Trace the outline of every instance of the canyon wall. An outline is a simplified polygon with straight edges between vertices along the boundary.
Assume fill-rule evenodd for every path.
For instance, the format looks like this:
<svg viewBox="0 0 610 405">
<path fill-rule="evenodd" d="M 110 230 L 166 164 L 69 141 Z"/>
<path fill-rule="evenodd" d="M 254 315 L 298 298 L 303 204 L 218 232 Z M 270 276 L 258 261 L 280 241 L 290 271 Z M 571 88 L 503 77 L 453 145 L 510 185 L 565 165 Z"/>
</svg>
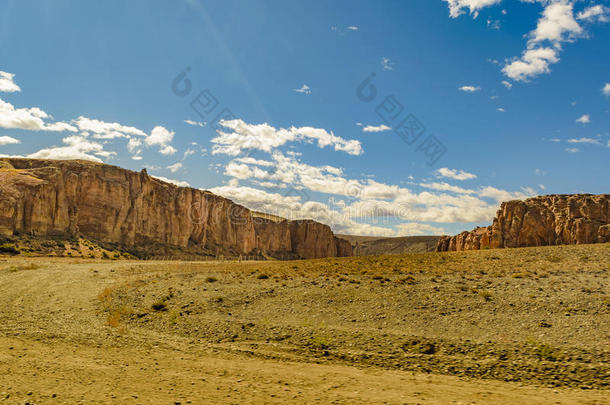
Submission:
<svg viewBox="0 0 610 405">
<path fill-rule="evenodd" d="M 451 237 L 445 236 L 440 239 L 436 251 L 456 251 L 491 248 L 519 247 L 570 244 L 581 244 L 610 242 L 610 195 L 606 194 L 598 195 L 576 194 L 574 195 L 552 195 L 535 197 L 523 201 L 519 200 L 502 203 L 491 226 L 477 228 L 471 232 L 466 231 Z"/>
<path fill-rule="evenodd" d="M 146 246 L 160 244 L 188 249 L 194 253 L 235 255 L 266 254 L 277 257 L 310 258 L 351 255 L 351 251 L 332 232 L 328 226 L 312 221 L 288 221 L 265 228 L 249 209 L 206 191 L 176 186 L 149 176 L 145 170 L 139 173 L 113 166 L 89 162 L 2 158 L 0 162 L 0 236 L 9 237 L 18 235 L 71 237 L 82 236 L 104 242 L 111 242 L 126 246 Z"/>
</svg>

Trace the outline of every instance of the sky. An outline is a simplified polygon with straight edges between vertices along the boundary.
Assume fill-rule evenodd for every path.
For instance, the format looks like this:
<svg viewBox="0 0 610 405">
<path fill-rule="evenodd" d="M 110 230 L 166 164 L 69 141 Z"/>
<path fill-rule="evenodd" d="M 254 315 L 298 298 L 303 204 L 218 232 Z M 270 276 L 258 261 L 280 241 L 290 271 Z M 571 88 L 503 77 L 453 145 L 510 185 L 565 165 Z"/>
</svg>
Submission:
<svg viewBox="0 0 610 405">
<path fill-rule="evenodd" d="M 184 186 L 209 190 L 253 209 L 293 219 L 311 218 L 330 225 L 335 232 L 362 235 L 396 236 L 450 234 L 490 224 L 501 202 L 544 194 L 608 193 L 610 188 L 610 2 L 601 0 L 436 0 L 332 1 L 222 0 L 130 1 L 6 0 L 0 3 L 0 155 L 53 159 L 88 159 L 138 171 L 144 168 L 152 176 Z"/>
</svg>

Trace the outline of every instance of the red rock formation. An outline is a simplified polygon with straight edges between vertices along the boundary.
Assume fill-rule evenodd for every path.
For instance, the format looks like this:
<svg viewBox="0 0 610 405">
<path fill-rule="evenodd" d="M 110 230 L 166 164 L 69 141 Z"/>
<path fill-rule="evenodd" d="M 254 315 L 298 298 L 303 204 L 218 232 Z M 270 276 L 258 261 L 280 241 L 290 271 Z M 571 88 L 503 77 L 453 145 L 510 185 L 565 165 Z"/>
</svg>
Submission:
<svg viewBox="0 0 610 405">
<path fill-rule="evenodd" d="M 195 252 L 214 252 L 231 255 L 265 253 L 302 258 L 336 256 L 338 242 L 328 226 L 311 221 L 299 222 L 293 221 L 281 226 L 258 227 L 250 210 L 227 199 L 205 191 L 174 186 L 149 176 L 145 170 L 138 173 L 113 166 L 89 162 L 22 159 L 0 159 L 0 236 L 10 237 L 15 235 L 56 236 L 72 237 L 82 235 L 99 241 L 116 243 L 126 246 L 144 246 L 155 243 L 191 249 Z M 340 253 L 351 256 L 351 251 L 344 249 Z"/>
<path fill-rule="evenodd" d="M 470 232 L 463 232 L 453 237 L 445 236 L 440 239 L 436 251 L 454 251 L 490 248 L 518 247 L 552 245 L 597 243 L 610 242 L 610 194 L 599 195 L 577 194 L 575 195 L 551 195 L 532 198 L 523 201 L 517 200 L 502 203 L 491 226 L 483 228 L 479 227 Z"/>
</svg>

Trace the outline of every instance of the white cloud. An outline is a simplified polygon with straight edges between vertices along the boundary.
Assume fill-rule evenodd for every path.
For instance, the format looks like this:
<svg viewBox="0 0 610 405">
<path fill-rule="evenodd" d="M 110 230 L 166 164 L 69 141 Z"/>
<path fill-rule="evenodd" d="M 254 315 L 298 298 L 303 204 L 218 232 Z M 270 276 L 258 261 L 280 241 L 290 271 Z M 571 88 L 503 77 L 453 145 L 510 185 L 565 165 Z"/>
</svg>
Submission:
<svg viewBox="0 0 610 405">
<path fill-rule="evenodd" d="M 538 48 L 528 49 L 523 53 L 521 58 L 508 63 L 502 70 L 505 75 L 516 81 L 525 81 L 540 74 L 551 72 L 548 65 L 559 62 L 556 49 L 540 47 Z"/>
<path fill-rule="evenodd" d="M 146 136 L 146 133 L 139 129 L 134 127 L 122 125 L 118 123 L 110 123 L 95 119 L 91 119 L 86 117 L 81 116 L 72 122 L 82 131 L 93 133 L 93 138 L 103 139 L 129 138 L 129 135 Z"/>
<path fill-rule="evenodd" d="M 190 120 L 186 119 L 188 120 L 184 120 L 184 122 L 190 125 L 195 126 L 203 127 L 206 126 L 207 123 L 205 122 L 201 122 Z"/>
<path fill-rule="evenodd" d="M 583 29 L 574 18 L 573 13 L 573 3 L 564 0 L 550 2 L 545 8 L 535 30 L 530 33 L 530 38 L 529 43 L 530 45 L 545 41 L 549 41 L 557 45 L 565 41 L 572 41 L 583 33 Z"/>
<path fill-rule="evenodd" d="M 392 62 L 389 58 L 385 57 L 383 57 L 381 61 L 381 63 L 383 70 L 387 70 L 389 71 L 394 70 L 394 62 Z"/>
<path fill-rule="evenodd" d="M 159 149 L 159 153 L 163 154 L 164 155 L 172 155 L 176 153 L 177 151 L 174 147 L 170 145 L 165 145 L 167 146 L 164 146 Z"/>
<path fill-rule="evenodd" d="M 455 18 L 460 15 L 465 13 L 464 9 L 468 9 L 468 10 L 475 19 L 478 15 L 479 11 L 483 8 L 491 6 L 497 4 L 501 2 L 501 0 L 442 0 L 448 3 L 451 18 Z"/>
<path fill-rule="evenodd" d="M 557 0 L 553 1 L 544 1 L 545 7 L 535 29 L 529 33 L 529 38 L 526 49 L 520 58 L 514 59 L 507 63 L 503 69 L 504 74 L 516 81 L 526 81 L 541 74 L 550 72 L 550 65 L 559 62 L 558 55 L 563 42 L 571 42 L 586 35 L 584 31 L 573 15 L 573 2 L 566 0 Z M 592 15 L 595 11 L 586 9 L 585 12 L 579 14 L 579 20 L 590 20 Z M 550 43 L 551 46 L 541 46 L 543 42 Z"/>
<path fill-rule="evenodd" d="M 144 139 L 144 143 L 148 146 L 159 146 L 159 152 L 164 155 L 172 155 L 178 151 L 172 146 L 169 144 L 172 142 L 175 132 L 167 130 L 167 129 L 161 126 L 155 126 L 151 132 L 151 134 Z"/>
<path fill-rule="evenodd" d="M 481 197 L 491 198 L 499 202 L 515 200 L 520 200 L 528 198 L 533 196 L 536 194 L 535 190 L 529 188 L 525 188 L 520 192 L 510 192 L 496 188 L 491 186 L 488 186 L 481 189 L 477 194 Z"/>
<path fill-rule="evenodd" d="M 463 180 L 468 180 L 477 178 L 476 174 L 469 173 L 462 170 L 458 170 L 446 168 L 439 168 L 436 172 L 436 177 L 444 177 L 462 181 Z"/>
<path fill-rule="evenodd" d="M 512 83 L 509 82 L 505 80 L 504 79 L 501 83 L 508 89 L 511 89 L 513 87 Z"/>
<path fill-rule="evenodd" d="M 574 138 L 568 139 L 567 143 L 578 143 L 591 144 L 600 145 L 601 144 L 599 140 L 597 139 L 590 138 L 584 137 L 580 137 L 582 138 Z"/>
<path fill-rule="evenodd" d="M 270 167 L 274 165 L 274 163 L 270 161 L 260 160 L 250 157 L 244 157 L 236 159 L 235 160 L 243 163 L 267 167 Z"/>
<path fill-rule="evenodd" d="M 398 235 L 403 236 L 429 235 L 443 235 L 447 233 L 444 229 L 440 227 L 436 227 L 431 225 L 418 223 L 403 223 L 396 226 Z"/>
<path fill-rule="evenodd" d="M 478 190 L 469 190 L 444 183 L 423 183 L 418 186 L 434 191 L 415 193 L 409 189 L 368 179 L 360 180 L 345 178 L 341 169 L 330 166 L 311 166 L 299 161 L 293 156 L 288 156 L 276 151 L 273 155 L 273 168 L 243 163 L 247 159 L 237 159 L 229 163 L 225 169 L 225 174 L 232 177 L 230 184 L 248 181 L 263 187 L 275 188 L 279 190 L 304 190 L 305 194 L 310 191 L 348 198 L 337 201 L 333 196 L 329 200 L 329 204 L 338 207 L 338 211 L 318 202 L 311 202 L 290 208 L 283 204 L 277 194 L 271 197 L 261 190 L 251 189 L 242 192 L 243 185 L 228 193 L 226 188 L 219 191 L 220 194 L 236 200 L 250 208 L 262 210 L 287 218 L 312 218 L 331 225 L 335 231 L 344 231 L 348 229 L 350 233 L 385 234 L 397 234 L 397 230 L 376 226 L 390 217 L 400 220 L 415 222 L 477 222 L 490 221 L 498 207 L 498 200 L 490 203 L 480 198 L 505 199 L 525 198 L 535 192 L 529 189 L 514 193 L 490 187 L 482 188 Z M 472 178 L 470 173 L 450 171 L 460 178 Z M 379 222 L 364 225 L 353 220 L 362 218 Z M 263 203 L 255 200 L 265 195 Z M 244 192 L 251 198 L 244 198 Z"/>
<path fill-rule="evenodd" d="M 168 169 L 173 173 L 177 172 L 179 170 L 183 167 L 182 163 L 178 162 L 172 165 L 167 166 L 167 170 Z"/>
<path fill-rule="evenodd" d="M 604 23 L 610 21 L 610 7 L 602 5 L 594 5 L 596 6 L 591 6 L 578 13 L 577 19 L 592 22 L 600 22 Z"/>
<path fill-rule="evenodd" d="M 603 94 L 607 95 L 605 96 L 610 96 L 610 83 L 606 83 L 602 89 Z"/>
<path fill-rule="evenodd" d="M 21 90 L 19 86 L 13 81 L 15 74 L 10 73 L 6 72 L 0 71 L 0 92 L 20 92 Z"/>
<path fill-rule="evenodd" d="M 480 91 L 480 87 L 478 86 L 465 85 L 460 87 L 459 86 L 459 90 L 465 92 L 473 92 Z"/>
<path fill-rule="evenodd" d="M 0 136 L 0 145 L 18 144 L 22 143 L 19 140 L 8 136 Z"/>
<path fill-rule="evenodd" d="M 501 107 L 500 107 L 496 109 L 496 111 L 504 113 L 505 111 L 505 109 Z"/>
<path fill-rule="evenodd" d="M 384 124 L 377 126 L 368 125 L 363 127 L 363 132 L 371 132 L 375 133 L 380 132 L 391 130 L 392 128 L 386 125 L 382 125 Z"/>
<path fill-rule="evenodd" d="M 296 89 L 293 89 L 292 91 L 305 94 L 308 95 L 312 93 L 311 90 L 309 86 L 305 84 L 303 84 L 300 88 Z"/>
<path fill-rule="evenodd" d="M 139 148 L 142 144 L 142 143 L 141 139 L 135 138 L 130 138 L 127 145 L 127 149 L 131 152 L 133 153 L 134 151 L 137 155 L 139 152 Z"/>
<path fill-rule="evenodd" d="M 356 31 L 360 28 L 357 26 L 348 26 L 347 29 L 352 31 Z"/>
<path fill-rule="evenodd" d="M 171 142 L 175 133 L 161 126 L 155 126 L 151 132 L 150 136 L 145 138 L 145 143 L 150 146 L 155 145 L 165 146 Z"/>
<path fill-rule="evenodd" d="M 580 152 L 580 149 L 576 148 L 566 148 L 565 151 L 569 153 L 576 153 Z"/>
<path fill-rule="evenodd" d="M 181 181 L 167 178 L 162 176 L 150 176 L 157 179 L 168 183 L 173 184 L 180 187 L 191 187 L 189 183 L 185 181 Z"/>
<path fill-rule="evenodd" d="M 88 140 L 83 136 L 75 135 L 64 138 L 62 142 L 68 146 L 57 147 L 57 146 L 46 148 L 40 150 L 27 156 L 28 158 L 45 159 L 66 160 L 75 159 L 88 160 L 98 162 L 104 162 L 99 158 L 102 157 L 107 158 L 117 154 L 114 152 L 105 151 L 102 144 Z"/>
<path fill-rule="evenodd" d="M 0 128 L 19 129 L 37 131 L 55 131 L 60 132 L 64 131 L 77 132 L 76 128 L 66 123 L 60 122 L 49 123 L 44 121 L 52 116 L 38 108 L 16 108 L 11 104 L 0 99 Z"/>
<path fill-rule="evenodd" d="M 319 128 L 306 127 L 283 129 L 277 129 L 266 123 L 260 124 L 248 124 L 239 119 L 219 122 L 223 127 L 231 130 L 232 132 L 217 130 L 219 136 L 210 140 L 214 145 L 212 154 L 225 154 L 236 157 L 242 150 L 258 149 L 269 153 L 274 149 L 287 143 L 302 140 L 310 142 L 317 141 L 318 147 L 323 148 L 330 145 L 337 151 L 343 151 L 352 155 L 359 155 L 363 153 L 361 143 L 356 140 L 347 140 L 337 136 L 333 133 Z"/>
<path fill-rule="evenodd" d="M 576 122 L 584 124 L 586 124 L 590 123 L 590 116 L 588 114 L 584 114 L 576 120 Z"/>
<path fill-rule="evenodd" d="M 420 183 L 420 186 L 426 188 L 442 191 L 448 191 L 461 194 L 473 194 L 474 190 L 465 189 L 458 186 L 448 184 L 448 183 L 444 182 L 438 183 L 440 182 L 434 182 L 430 183 Z"/>
</svg>

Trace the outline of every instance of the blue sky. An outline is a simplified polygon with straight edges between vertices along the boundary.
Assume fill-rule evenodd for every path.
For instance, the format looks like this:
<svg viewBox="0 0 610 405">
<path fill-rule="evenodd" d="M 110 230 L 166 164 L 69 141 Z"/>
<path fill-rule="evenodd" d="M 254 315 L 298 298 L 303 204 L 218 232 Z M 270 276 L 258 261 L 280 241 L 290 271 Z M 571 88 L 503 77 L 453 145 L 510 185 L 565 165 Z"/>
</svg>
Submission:
<svg viewBox="0 0 610 405">
<path fill-rule="evenodd" d="M 301 2 L 261 1 L 51 1 L 7 0 L 0 7 L 0 155 L 46 158 L 85 158 L 136 170 L 146 169 L 153 176 L 216 192 L 252 208 L 292 218 L 310 217 L 331 225 L 335 231 L 354 234 L 399 235 L 454 233 L 490 222 L 501 201 L 541 194 L 609 192 L 610 115 L 610 4 L 606 1 L 429 0 Z"/>
</svg>

